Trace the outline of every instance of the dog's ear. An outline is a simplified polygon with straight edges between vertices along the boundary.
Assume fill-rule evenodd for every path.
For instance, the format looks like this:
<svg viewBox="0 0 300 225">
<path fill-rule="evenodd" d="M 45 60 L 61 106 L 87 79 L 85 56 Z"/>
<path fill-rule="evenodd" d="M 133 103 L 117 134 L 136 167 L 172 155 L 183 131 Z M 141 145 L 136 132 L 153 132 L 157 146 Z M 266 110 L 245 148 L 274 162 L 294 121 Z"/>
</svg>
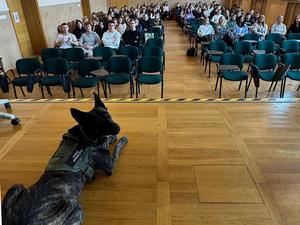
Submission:
<svg viewBox="0 0 300 225">
<path fill-rule="evenodd" d="M 85 112 L 83 112 L 77 109 L 73 108 L 70 109 L 72 117 L 80 124 L 84 122 L 85 120 L 85 118 L 89 115 Z"/>
<path fill-rule="evenodd" d="M 107 109 L 102 101 L 98 95 L 94 92 L 92 93 L 94 93 L 95 103 L 95 107 L 101 107 Z"/>
</svg>

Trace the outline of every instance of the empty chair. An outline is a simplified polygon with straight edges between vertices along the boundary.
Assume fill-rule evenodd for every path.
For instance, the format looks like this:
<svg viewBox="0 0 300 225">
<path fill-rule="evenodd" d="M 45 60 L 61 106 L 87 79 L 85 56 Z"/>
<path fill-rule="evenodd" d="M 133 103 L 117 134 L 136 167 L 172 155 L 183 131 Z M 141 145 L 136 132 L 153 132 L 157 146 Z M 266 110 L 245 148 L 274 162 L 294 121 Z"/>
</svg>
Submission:
<svg viewBox="0 0 300 225">
<path fill-rule="evenodd" d="M 61 54 L 59 49 L 55 48 L 46 48 L 41 51 L 41 57 L 43 62 L 44 62 L 48 59 L 53 58 L 57 58 L 61 57 Z M 44 69 L 44 65 L 42 63 L 41 67 L 43 71 Z"/>
<path fill-rule="evenodd" d="M 52 95 L 50 88 L 52 86 L 62 86 L 64 92 L 67 93 L 69 98 L 70 98 L 70 72 L 73 70 L 69 70 L 69 64 L 67 60 L 63 58 L 51 58 L 46 60 L 44 64 L 46 75 L 46 76 L 42 78 L 41 82 L 41 86 L 42 96 L 44 99 L 44 95 L 43 86 L 46 86 L 48 94 Z"/>
<path fill-rule="evenodd" d="M 96 57 L 102 57 L 102 59 L 100 59 L 101 65 L 104 66 L 105 69 L 108 69 L 108 61 L 110 57 L 114 55 L 114 54 L 113 50 L 109 47 L 101 47 L 99 46 L 93 49 L 93 56 Z"/>
<path fill-rule="evenodd" d="M 119 49 L 119 54 L 121 55 L 125 55 L 131 59 L 132 63 L 133 68 L 135 66 L 136 66 L 138 60 L 141 54 L 141 52 L 139 48 L 135 46 L 121 46 Z"/>
<path fill-rule="evenodd" d="M 164 59 L 163 55 L 164 57 L 163 51 L 160 47 L 152 46 L 147 46 L 143 48 L 142 54 L 143 58 L 145 56 L 153 56 L 160 57 L 158 58 Z M 165 71 L 165 62 L 163 59 L 163 68 Z"/>
<path fill-rule="evenodd" d="M 233 48 L 234 53 L 240 54 L 244 56 L 244 61 L 245 63 L 249 63 L 248 70 L 246 71 L 249 71 L 250 64 L 253 60 L 253 56 L 251 55 L 252 51 L 251 43 L 250 43 L 246 41 L 239 41 L 234 43 Z"/>
<path fill-rule="evenodd" d="M 85 88 L 91 88 L 97 86 L 98 95 L 100 96 L 99 85 L 99 78 L 97 77 L 92 76 L 91 71 L 93 71 L 101 68 L 101 64 L 98 60 L 94 59 L 83 59 L 78 62 L 78 73 L 79 77 L 72 81 L 73 96 L 75 99 L 76 94 L 75 93 L 75 87 L 80 89 L 82 97 L 84 97 L 84 95 L 82 89 Z"/>
<path fill-rule="evenodd" d="M 15 98 L 17 98 L 16 86 L 20 87 L 22 93 L 24 97 L 25 95 L 24 91 L 22 87 L 27 86 L 27 90 L 28 92 L 32 92 L 34 84 L 38 83 L 40 81 L 41 75 L 41 66 L 40 61 L 36 58 L 23 58 L 25 59 L 20 59 L 16 61 L 16 70 L 18 74 L 18 76 L 16 76 L 12 70 L 7 71 L 7 73 L 10 72 L 13 74 L 13 79 L 11 82 L 13 86 Z"/>
<path fill-rule="evenodd" d="M 164 47 L 164 43 L 162 39 L 160 38 L 151 38 L 153 39 L 149 39 L 147 42 L 147 46 L 153 46 L 160 47 L 163 51 L 163 65 L 165 65 L 165 59 L 166 55 L 165 57 Z"/>
<path fill-rule="evenodd" d="M 272 41 L 276 42 L 275 43 L 275 50 L 277 50 L 280 46 L 282 42 L 282 39 L 281 34 L 277 33 L 268 33 L 267 35 L 266 33 L 265 40 Z"/>
<path fill-rule="evenodd" d="M 282 58 L 282 62 L 283 66 L 288 65 L 290 66 L 288 71 L 287 72 L 287 76 L 284 78 L 289 78 L 289 79 L 297 81 L 300 81 L 300 53 L 286 53 Z M 300 88 L 300 84 L 297 89 L 298 92 Z M 285 88 L 286 79 L 285 79 L 284 86 Z M 282 98 L 284 94 L 283 92 L 282 96 Z"/>
<path fill-rule="evenodd" d="M 287 35 L 287 39 L 290 40 L 294 40 L 292 39 L 296 40 L 300 40 L 300 33 L 291 33 Z"/>
<path fill-rule="evenodd" d="M 274 54 L 276 57 L 276 61 L 279 62 L 280 62 L 281 58 L 279 57 L 281 56 L 275 55 L 276 51 L 275 46 L 275 42 L 270 40 L 266 40 L 264 41 L 260 41 L 258 44 L 257 49 L 260 50 L 265 50 L 265 53 L 268 54 Z"/>
<path fill-rule="evenodd" d="M 286 40 L 282 42 L 281 47 L 279 50 L 280 54 L 282 55 L 286 53 L 295 53 L 299 51 L 299 42 L 298 42 L 294 40 Z"/>
<path fill-rule="evenodd" d="M 150 85 L 157 84 L 161 83 L 161 98 L 163 98 L 163 64 L 161 60 L 161 58 L 153 56 L 144 56 L 146 57 L 142 57 L 139 61 L 139 65 L 138 74 L 136 77 L 136 98 L 138 98 L 138 94 L 140 93 L 140 86 L 141 84 Z"/>
<path fill-rule="evenodd" d="M 244 57 L 240 54 L 225 54 L 220 56 L 220 65 L 235 65 L 240 69 L 238 70 L 221 70 L 219 65 L 218 68 L 218 76 L 216 82 L 215 91 L 217 87 L 219 79 L 220 79 L 220 83 L 219 98 L 221 98 L 222 84 L 222 79 L 224 78 L 225 80 L 232 81 L 240 81 L 240 84 L 238 90 L 240 90 L 241 85 L 242 81 L 246 81 L 245 84 L 245 97 L 246 99 L 247 95 L 248 76 L 246 72 L 242 71 L 244 62 Z"/>
<path fill-rule="evenodd" d="M 85 56 L 84 52 L 82 48 L 69 48 L 65 50 L 65 58 L 68 60 L 69 64 L 69 68 L 74 70 L 78 70 L 78 63 L 80 60 L 85 58 Z"/>
</svg>

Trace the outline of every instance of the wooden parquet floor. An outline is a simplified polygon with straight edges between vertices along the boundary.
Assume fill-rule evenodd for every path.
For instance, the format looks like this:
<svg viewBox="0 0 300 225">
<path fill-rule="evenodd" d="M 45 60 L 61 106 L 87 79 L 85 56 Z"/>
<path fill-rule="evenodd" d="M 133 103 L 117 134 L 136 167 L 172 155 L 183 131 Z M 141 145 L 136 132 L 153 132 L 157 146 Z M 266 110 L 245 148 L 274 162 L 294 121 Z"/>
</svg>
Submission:
<svg viewBox="0 0 300 225">
<path fill-rule="evenodd" d="M 166 56 L 166 69 L 164 73 L 164 98 L 218 98 L 218 92 L 214 91 L 216 79 L 216 66 L 212 64 L 211 78 L 208 78 L 208 72 L 204 74 L 204 66 L 200 65 L 200 60 L 199 55 L 197 58 L 186 56 L 186 52 L 189 46 L 186 35 L 182 34 L 180 28 L 175 21 L 165 21 L 165 32 L 166 40 L 164 49 Z M 222 96 L 224 98 L 244 98 L 244 85 L 242 86 L 241 91 L 237 91 L 239 82 L 223 81 Z M 160 98 L 160 84 L 155 85 L 143 85 L 141 88 L 141 93 L 138 98 Z M 108 94 L 108 98 L 130 98 L 129 85 L 112 85 L 112 94 Z M 261 82 L 258 97 L 261 98 L 279 98 L 279 92 L 280 86 L 279 84 L 275 92 L 268 92 L 269 86 L 269 82 Z M 300 83 L 287 80 L 285 96 L 287 98 L 299 98 L 300 96 L 296 90 L 299 84 Z M 46 94 L 45 98 L 67 98 L 67 94 L 63 92 L 61 87 L 51 87 L 53 95 L 52 97 Z M 37 84 L 33 92 L 34 93 L 26 93 L 25 99 L 38 99 L 42 98 L 40 89 Z M 0 88 L 0 98 L 14 99 L 13 88 L 10 87 L 10 93 L 3 94 Z M 248 98 L 254 98 L 255 94 L 255 87 L 254 89 L 253 81 L 248 93 Z M 94 88 L 84 90 L 85 97 L 89 98 L 93 96 L 92 92 L 96 90 Z M 17 88 L 18 99 L 23 97 L 19 88 Z M 76 90 L 76 97 L 80 98 L 81 96 L 79 90 Z M 248 64 L 244 64 L 244 70 L 246 71 L 248 67 Z M 101 96 L 104 96 L 101 90 Z"/>
<path fill-rule="evenodd" d="M 156 225 L 241 224 L 267 225 L 271 224 L 294 225 L 300 224 L 300 142 L 300 105 L 295 103 L 126 103 L 105 103 L 116 122 L 120 124 L 121 130 L 119 137 L 125 135 L 129 138 L 128 144 L 123 148 L 114 174 L 109 177 L 100 173 L 96 173 L 97 179 L 88 183 L 79 198 L 84 210 L 84 225 L 102 224 L 131 225 L 137 224 Z M 14 127 L 6 120 L 0 119 L 0 175 L 2 198 L 10 186 L 20 182 L 29 188 L 40 177 L 48 161 L 58 146 L 62 135 L 76 123 L 71 117 L 69 108 L 74 107 L 87 112 L 92 108 L 93 103 L 12 103 L 13 113 L 21 119 L 21 124 Z M 4 111 L 4 107 L 0 105 L 0 111 Z"/>
</svg>

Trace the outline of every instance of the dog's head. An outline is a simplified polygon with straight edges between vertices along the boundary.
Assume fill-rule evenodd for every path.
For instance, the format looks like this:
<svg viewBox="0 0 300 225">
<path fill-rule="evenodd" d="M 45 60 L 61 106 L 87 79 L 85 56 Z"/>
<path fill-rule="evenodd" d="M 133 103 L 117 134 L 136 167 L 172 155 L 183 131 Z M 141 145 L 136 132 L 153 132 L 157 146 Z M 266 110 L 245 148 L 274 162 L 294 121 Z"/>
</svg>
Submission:
<svg viewBox="0 0 300 225">
<path fill-rule="evenodd" d="M 104 135 L 117 135 L 120 131 L 120 126 L 116 123 L 113 120 L 111 116 L 108 112 L 107 109 L 104 104 L 96 93 L 94 93 L 95 101 L 95 105 L 93 109 L 91 111 L 87 112 L 83 112 L 77 109 L 73 108 L 71 108 L 71 113 L 74 119 L 77 121 L 85 135 L 91 139 L 96 139 L 100 138 Z"/>
</svg>

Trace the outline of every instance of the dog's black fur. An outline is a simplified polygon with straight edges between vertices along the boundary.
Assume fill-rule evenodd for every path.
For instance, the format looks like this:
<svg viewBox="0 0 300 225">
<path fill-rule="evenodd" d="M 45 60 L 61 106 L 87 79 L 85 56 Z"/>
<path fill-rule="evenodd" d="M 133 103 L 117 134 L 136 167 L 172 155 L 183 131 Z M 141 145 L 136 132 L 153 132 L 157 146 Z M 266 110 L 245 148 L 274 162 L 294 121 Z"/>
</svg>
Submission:
<svg viewBox="0 0 300 225">
<path fill-rule="evenodd" d="M 73 225 L 81 224 L 83 220 L 83 212 L 80 204 L 77 199 L 88 179 L 88 178 L 83 172 L 59 171 L 53 171 L 49 172 L 45 172 L 35 184 L 27 189 L 22 184 L 17 184 L 11 187 L 7 192 L 4 198 L 2 206 L 3 212 L 2 211 L 3 225 L 44 225 L 48 224 L 55 225 Z M 71 112 L 73 118 L 79 123 L 68 131 L 77 137 L 80 143 L 97 146 L 97 150 L 92 152 L 89 158 L 89 164 L 94 170 L 103 171 L 109 175 L 113 174 L 120 150 L 128 141 L 127 137 L 121 137 L 111 156 L 107 148 L 108 145 L 116 140 L 120 129 L 119 125 L 113 121 L 104 104 L 98 96 L 94 92 L 95 98 L 95 107 L 89 112 L 82 112 L 72 107 Z"/>
</svg>

